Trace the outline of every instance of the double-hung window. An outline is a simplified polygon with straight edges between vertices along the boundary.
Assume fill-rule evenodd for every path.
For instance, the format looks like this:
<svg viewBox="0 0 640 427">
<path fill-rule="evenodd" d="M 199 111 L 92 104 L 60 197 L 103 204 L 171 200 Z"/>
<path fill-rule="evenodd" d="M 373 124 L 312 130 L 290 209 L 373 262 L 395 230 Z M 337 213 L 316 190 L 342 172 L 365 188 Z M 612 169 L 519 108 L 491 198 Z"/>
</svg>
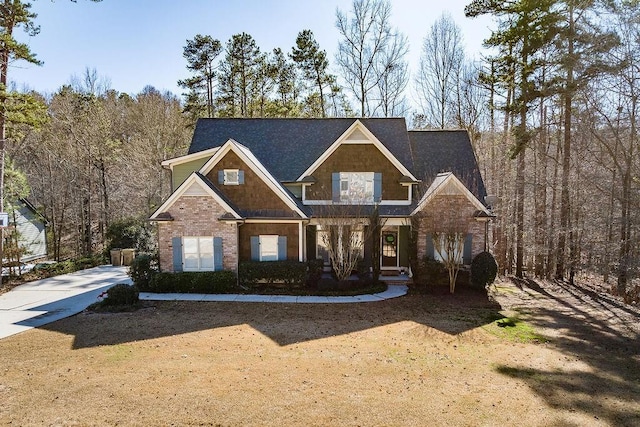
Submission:
<svg viewBox="0 0 640 427">
<path fill-rule="evenodd" d="M 177 272 L 186 271 L 217 271 L 223 269 L 223 245 L 222 237 L 200 236 L 187 236 L 183 237 L 175 236 L 172 239 L 173 271 Z"/>
<path fill-rule="evenodd" d="M 183 237 L 183 267 L 184 271 L 214 271 L 214 237 Z"/>
<path fill-rule="evenodd" d="M 239 170 L 237 169 L 226 169 L 223 171 L 224 175 L 224 185 L 239 185 Z"/>
<path fill-rule="evenodd" d="M 278 261 L 278 235 L 260 235 L 259 238 L 260 248 L 260 252 L 259 256 L 261 261 Z"/>
<path fill-rule="evenodd" d="M 434 241 L 434 260 L 441 262 L 447 262 L 450 258 L 453 262 L 461 264 L 463 263 L 463 252 L 465 239 L 465 235 L 456 233 L 454 234 L 439 234 Z"/>
<path fill-rule="evenodd" d="M 218 171 L 218 183 L 222 185 L 229 186 L 241 185 L 244 184 L 244 171 L 239 169 L 224 169 Z"/>
</svg>

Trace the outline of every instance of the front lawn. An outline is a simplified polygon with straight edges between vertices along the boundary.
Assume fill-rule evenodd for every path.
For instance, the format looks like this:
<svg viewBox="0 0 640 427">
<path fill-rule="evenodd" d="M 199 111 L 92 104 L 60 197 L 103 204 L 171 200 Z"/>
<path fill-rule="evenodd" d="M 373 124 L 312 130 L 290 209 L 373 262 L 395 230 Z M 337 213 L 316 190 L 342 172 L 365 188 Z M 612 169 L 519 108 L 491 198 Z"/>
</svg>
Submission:
<svg viewBox="0 0 640 427">
<path fill-rule="evenodd" d="M 235 303 L 162 302 L 134 312 L 112 314 L 87 312 L 43 327 L 0 340 L 0 401 L 0 424 L 27 425 L 252 425 L 261 426 L 334 425 L 401 426 L 412 425 L 457 426 L 638 425 L 640 421 L 640 365 L 637 332 L 618 332 L 605 315 L 601 318 L 590 317 L 585 327 L 585 303 L 548 298 L 549 305 L 533 309 L 528 300 L 511 299 L 523 292 L 517 289 L 509 295 L 509 307 L 501 307 L 482 298 L 480 293 L 460 289 L 460 293 L 409 296 L 380 302 L 342 305 Z M 546 343 L 535 340 L 525 341 L 497 332 L 499 320 L 514 318 L 506 308 L 519 312 L 516 324 L 527 324 L 549 339 Z"/>
</svg>

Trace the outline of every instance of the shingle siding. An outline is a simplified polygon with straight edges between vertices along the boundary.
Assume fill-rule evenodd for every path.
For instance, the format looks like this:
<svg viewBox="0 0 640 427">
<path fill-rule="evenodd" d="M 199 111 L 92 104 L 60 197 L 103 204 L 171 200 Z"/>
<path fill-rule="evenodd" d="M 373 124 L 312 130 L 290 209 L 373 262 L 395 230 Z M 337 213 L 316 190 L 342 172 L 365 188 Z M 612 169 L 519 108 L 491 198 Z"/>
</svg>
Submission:
<svg viewBox="0 0 640 427">
<path fill-rule="evenodd" d="M 331 200 L 332 192 L 332 172 L 382 172 L 382 200 L 408 200 L 408 189 L 398 182 L 403 176 L 384 154 L 371 144 L 342 144 L 316 170 L 312 175 L 316 179 L 316 183 L 308 187 L 306 191 L 306 198 L 310 200 Z"/>
<path fill-rule="evenodd" d="M 262 210 L 291 212 L 291 208 L 287 206 L 279 196 L 251 169 L 233 151 L 229 151 L 214 167 L 207 176 L 210 182 L 236 206 L 243 211 L 257 211 Z M 224 185 L 219 182 L 219 173 L 226 169 L 238 169 L 244 172 L 244 184 L 238 185 Z"/>
</svg>

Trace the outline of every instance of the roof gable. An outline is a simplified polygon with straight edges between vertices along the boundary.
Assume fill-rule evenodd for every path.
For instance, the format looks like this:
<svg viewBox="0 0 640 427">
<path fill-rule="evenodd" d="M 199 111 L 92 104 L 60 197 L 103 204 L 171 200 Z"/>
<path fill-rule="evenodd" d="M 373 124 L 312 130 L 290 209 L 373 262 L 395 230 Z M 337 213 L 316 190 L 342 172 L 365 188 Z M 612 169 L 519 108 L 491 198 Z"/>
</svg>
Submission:
<svg viewBox="0 0 640 427">
<path fill-rule="evenodd" d="M 276 195 L 280 199 L 291 209 L 303 218 L 307 218 L 307 215 L 289 191 L 285 189 L 282 185 L 253 154 L 248 148 L 230 138 L 226 143 L 221 146 L 216 152 L 202 167 L 198 172 L 205 176 L 231 151 L 238 156 L 243 163 L 247 165 Z"/>
<path fill-rule="evenodd" d="M 160 214 L 166 211 L 182 196 L 210 196 L 227 212 L 237 219 L 242 219 L 237 209 L 221 194 L 211 185 L 205 177 L 194 171 L 158 209 L 151 215 L 150 220 L 160 220 Z"/>
<path fill-rule="evenodd" d="M 213 147 L 200 152 L 192 153 L 182 156 L 162 161 L 160 166 L 171 169 L 176 165 L 193 161 L 199 159 L 212 156 L 220 147 Z"/>
<path fill-rule="evenodd" d="M 452 172 L 438 174 L 432 183 L 418 203 L 416 207 L 410 215 L 414 215 L 422 211 L 437 195 L 452 196 L 456 196 L 458 195 L 466 197 L 473 205 L 477 210 L 487 215 L 492 216 L 488 210 L 465 186 Z"/>
<path fill-rule="evenodd" d="M 370 144 L 377 148 L 402 174 L 416 180 L 413 175 L 394 155 L 385 145 L 381 143 L 378 139 L 360 120 L 356 120 L 343 134 L 309 166 L 296 180 L 301 181 L 306 177 L 312 175 L 314 171 L 336 151 L 342 144 Z"/>
</svg>

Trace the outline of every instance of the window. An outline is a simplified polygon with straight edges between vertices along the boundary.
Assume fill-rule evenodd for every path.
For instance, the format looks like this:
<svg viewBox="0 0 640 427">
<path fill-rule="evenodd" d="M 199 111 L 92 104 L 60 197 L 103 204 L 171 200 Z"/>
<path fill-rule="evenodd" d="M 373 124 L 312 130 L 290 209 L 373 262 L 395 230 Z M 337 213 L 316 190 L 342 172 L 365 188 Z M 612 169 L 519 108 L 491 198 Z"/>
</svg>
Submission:
<svg viewBox="0 0 640 427">
<path fill-rule="evenodd" d="M 448 255 L 453 254 L 453 259 L 462 265 L 463 259 L 464 235 L 452 234 L 441 234 L 437 236 L 438 241 L 434 241 L 434 259 L 440 262 L 444 262 L 448 260 Z"/>
<path fill-rule="evenodd" d="M 214 271 L 214 237 L 183 237 L 183 271 Z"/>
<path fill-rule="evenodd" d="M 239 185 L 240 183 L 240 174 L 238 169 L 225 169 L 223 172 L 224 176 L 223 183 L 225 185 Z"/>
<path fill-rule="evenodd" d="M 260 251 L 260 261 L 278 261 L 278 235 L 259 235 Z"/>
<path fill-rule="evenodd" d="M 373 203 L 374 197 L 374 172 L 340 172 L 340 202 L 345 203 Z"/>
<path fill-rule="evenodd" d="M 371 172 L 336 172 L 332 174 L 332 198 L 334 203 L 363 204 L 372 204 L 380 201 L 382 193 L 382 174 Z"/>
<path fill-rule="evenodd" d="M 287 260 L 287 236 L 279 235 L 256 235 L 254 236 L 250 236 L 251 256 L 251 260 L 256 261 L 270 261 Z"/>
</svg>

